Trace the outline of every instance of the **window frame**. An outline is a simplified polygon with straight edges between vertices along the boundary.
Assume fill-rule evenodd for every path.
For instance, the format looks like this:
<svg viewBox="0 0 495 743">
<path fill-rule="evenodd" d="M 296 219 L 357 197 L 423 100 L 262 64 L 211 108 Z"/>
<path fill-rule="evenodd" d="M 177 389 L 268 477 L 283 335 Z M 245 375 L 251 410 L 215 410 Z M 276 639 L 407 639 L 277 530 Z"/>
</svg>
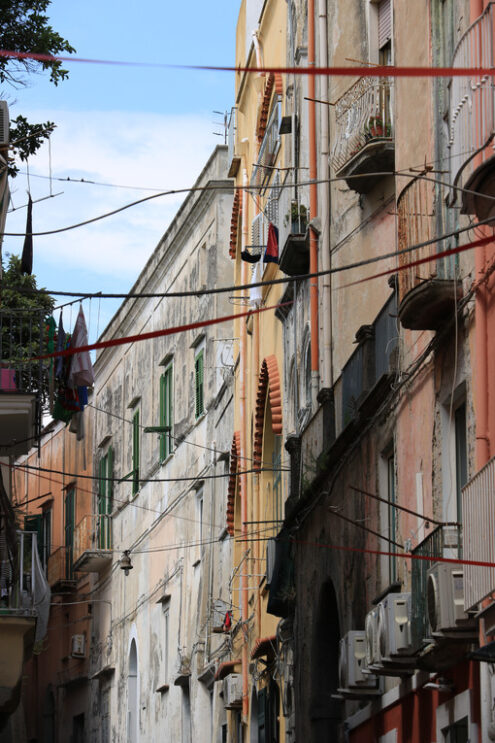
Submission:
<svg viewBox="0 0 495 743">
<path fill-rule="evenodd" d="M 195 419 L 197 420 L 205 413 L 204 394 L 205 389 L 204 380 L 204 371 L 205 365 L 204 361 L 205 357 L 205 350 L 203 345 L 202 347 L 196 350 L 194 358 L 195 404 Z"/>
<path fill-rule="evenodd" d="M 132 423 L 132 496 L 134 497 L 138 494 L 140 487 L 140 482 L 139 478 L 140 472 L 140 435 L 139 437 L 140 429 L 140 413 L 139 409 L 136 409 L 133 414 Z"/>
<path fill-rule="evenodd" d="M 160 427 L 170 427 L 170 431 L 161 433 L 159 437 L 160 455 L 160 462 L 163 463 L 173 452 L 173 442 L 172 438 L 173 422 L 174 400 L 174 388 L 173 361 L 169 361 L 165 367 L 160 379 Z"/>
</svg>

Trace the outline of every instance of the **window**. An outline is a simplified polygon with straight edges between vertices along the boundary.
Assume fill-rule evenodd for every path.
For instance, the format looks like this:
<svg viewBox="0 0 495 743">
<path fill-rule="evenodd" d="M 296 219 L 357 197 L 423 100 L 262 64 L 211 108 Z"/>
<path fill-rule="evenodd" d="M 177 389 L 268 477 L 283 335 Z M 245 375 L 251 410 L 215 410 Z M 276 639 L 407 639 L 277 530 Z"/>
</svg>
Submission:
<svg viewBox="0 0 495 743">
<path fill-rule="evenodd" d="M 196 496 L 197 502 L 197 511 L 198 533 L 198 540 L 201 542 L 203 538 L 203 507 L 204 505 L 203 490 L 202 486 L 197 492 Z"/>
<path fill-rule="evenodd" d="M 169 364 L 166 368 L 160 379 L 160 428 L 170 429 L 160 434 L 160 460 L 163 462 L 172 452 L 173 401 L 173 365 Z"/>
<path fill-rule="evenodd" d="M 113 482 L 111 478 L 113 477 L 113 461 L 114 457 L 113 448 L 109 447 L 107 453 L 101 457 L 99 467 L 98 496 L 98 516 L 97 531 L 98 549 L 110 549 L 112 545 L 111 542 L 111 515 L 113 508 Z"/>
<path fill-rule="evenodd" d="M 133 416 L 132 423 L 132 432 L 133 436 L 132 443 L 132 495 L 135 496 L 139 490 L 140 448 L 140 434 L 139 411 L 136 411 Z"/>
<path fill-rule="evenodd" d="M 195 355 L 195 417 L 198 418 L 204 413 L 204 350 L 202 349 Z"/>
<path fill-rule="evenodd" d="M 37 546 L 39 558 L 43 568 L 46 572 L 48 559 L 51 549 L 51 515 L 52 511 L 51 506 L 45 507 L 41 515 L 30 515 L 25 517 L 24 524 L 24 528 L 26 532 L 35 532 L 37 539 Z"/>
<path fill-rule="evenodd" d="M 389 503 L 388 508 L 388 531 L 390 542 L 388 551 L 395 552 L 395 545 L 392 543 L 397 541 L 397 510 L 395 506 L 390 504 L 396 504 L 395 471 L 395 458 L 392 452 L 387 458 L 387 499 Z M 393 555 L 389 555 L 389 582 L 392 583 L 397 580 L 397 558 Z"/>
<path fill-rule="evenodd" d="M 169 654 L 169 634 L 170 612 L 170 600 L 168 600 L 163 602 L 163 608 L 164 630 L 163 639 L 164 643 L 163 648 L 163 658 L 164 680 L 165 683 L 168 683 Z"/>
<path fill-rule="evenodd" d="M 51 533 L 52 511 L 51 505 L 48 507 L 44 508 L 41 517 L 41 545 L 39 545 L 40 551 L 40 555 L 43 568 L 47 570 L 48 557 L 49 557 L 51 550 Z"/>
<path fill-rule="evenodd" d="M 70 485 L 66 490 L 64 502 L 65 541 L 65 579 L 70 580 L 73 578 L 73 545 L 75 521 L 75 498 L 76 494 L 74 485 Z"/>
<path fill-rule="evenodd" d="M 283 521 L 282 508 L 282 488 L 281 465 L 281 436 L 277 435 L 274 438 L 274 443 L 272 456 L 273 478 L 273 516 L 274 520 L 281 522 Z"/>
<path fill-rule="evenodd" d="M 456 497 L 457 515 L 457 519 L 458 523 L 462 523 L 462 489 L 467 481 L 467 452 L 466 429 L 466 405 L 464 401 L 454 412 L 455 450 Z"/>
</svg>

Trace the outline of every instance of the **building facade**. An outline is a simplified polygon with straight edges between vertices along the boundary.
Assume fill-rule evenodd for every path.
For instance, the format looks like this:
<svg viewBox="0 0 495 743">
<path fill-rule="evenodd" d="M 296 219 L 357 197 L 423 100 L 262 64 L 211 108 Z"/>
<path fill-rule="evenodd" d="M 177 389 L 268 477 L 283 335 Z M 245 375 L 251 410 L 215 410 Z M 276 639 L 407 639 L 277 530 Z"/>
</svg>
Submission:
<svg viewBox="0 0 495 743">
<path fill-rule="evenodd" d="M 166 734 L 171 740 L 207 741 L 221 738 L 225 713 L 214 678 L 217 663 L 228 650 L 223 624 L 230 608 L 229 583 L 231 542 L 227 526 L 227 486 L 232 425 L 233 335 L 232 322 L 210 325 L 201 322 L 234 314 L 227 295 L 202 293 L 204 289 L 222 284 L 230 268 L 227 250 L 233 194 L 232 183 L 227 177 L 227 148 L 218 146 L 130 292 L 138 296 L 126 300 L 102 335 L 102 341 L 179 327 L 181 331 L 102 350 L 95 363 L 95 466 L 100 478 L 95 512 L 108 519 L 112 538 L 110 560 L 102 560 L 97 542 L 81 559 L 79 569 L 98 573 L 93 618 L 92 668 L 93 688 L 93 739 L 138 741 Z M 139 294 L 161 295 L 146 298 Z"/>
</svg>

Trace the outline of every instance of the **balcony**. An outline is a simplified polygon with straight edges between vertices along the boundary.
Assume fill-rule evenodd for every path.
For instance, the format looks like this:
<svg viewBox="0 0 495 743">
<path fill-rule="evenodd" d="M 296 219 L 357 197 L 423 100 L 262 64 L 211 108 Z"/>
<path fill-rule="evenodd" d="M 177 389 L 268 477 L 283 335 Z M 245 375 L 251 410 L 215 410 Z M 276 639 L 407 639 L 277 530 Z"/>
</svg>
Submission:
<svg viewBox="0 0 495 743">
<path fill-rule="evenodd" d="M 495 132 L 495 94 L 493 77 L 488 75 L 474 75 L 470 77 L 453 77 L 451 83 L 451 105 L 449 115 L 450 130 L 449 139 L 452 178 L 455 186 L 479 192 L 479 194 L 461 192 L 462 213 L 475 214 L 481 220 L 495 216 L 495 202 L 485 197 L 495 197 L 495 159 L 493 147 L 493 140 Z M 490 2 L 482 14 L 467 30 L 458 43 L 453 56 L 452 67 L 457 68 L 473 67 L 494 68 L 494 3 Z M 453 203 L 457 200 L 459 192 L 454 190 Z"/>
<path fill-rule="evenodd" d="M 430 630 L 428 620 L 426 599 L 427 595 L 427 571 L 435 562 L 435 558 L 442 557 L 462 557 L 462 539 L 460 529 L 457 525 L 449 525 L 448 527 L 440 526 L 435 528 L 411 553 L 420 557 L 428 557 L 432 560 L 416 559 L 411 560 L 411 602 L 412 610 L 411 623 L 412 645 L 417 650 L 421 649 L 423 645 L 427 643 L 430 636 Z M 445 552 L 450 549 L 449 555 Z"/>
<path fill-rule="evenodd" d="M 5 719 L 15 708 L 14 691 L 21 677 L 23 664 L 30 654 L 34 640 L 41 640 L 45 636 L 48 618 L 50 595 L 38 557 L 36 535 L 28 532 L 16 532 L 12 529 L 5 528 L 6 518 L 0 515 L 0 707 L 0 718 Z"/>
<path fill-rule="evenodd" d="M 332 155 L 332 163 L 336 176 L 344 178 L 349 188 L 359 193 L 367 193 L 381 177 L 380 173 L 393 171 L 395 163 L 394 130 L 392 112 L 392 102 L 393 84 L 391 80 L 370 77 L 359 79 L 335 104 L 336 119 L 335 130 L 336 143 Z"/>
<path fill-rule="evenodd" d="M 495 457 L 481 469 L 463 489 L 462 494 L 462 509 L 464 529 L 464 555 L 466 560 L 489 562 L 495 563 L 495 545 L 494 541 L 495 527 L 495 507 L 493 496 L 495 485 Z M 495 569 L 482 566 L 464 565 L 465 581 L 465 609 L 469 611 L 495 590 Z"/>
<path fill-rule="evenodd" d="M 70 592 L 74 590 L 76 586 L 76 581 L 73 562 L 73 547 L 60 547 L 49 556 L 47 571 L 48 583 L 55 592 Z"/>
<path fill-rule="evenodd" d="M 418 330 L 437 330 L 447 314 L 453 312 L 455 301 L 461 297 L 462 288 L 461 281 L 455 282 L 456 260 L 454 255 L 439 259 L 435 259 L 436 253 L 447 249 L 450 245 L 447 241 L 431 243 L 413 250 L 408 250 L 413 246 L 433 239 L 437 233 L 437 219 L 433 185 L 422 178 L 416 178 L 405 187 L 398 198 L 397 207 L 398 215 L 399 311 L 399 319 L 404 328 Z M 410 266 L 410 264 L 423 259 L 429 259 L 424 264 Z"/>
<path fill-rule="evenodd" d="M 41 354 L 45 348 L 44 335 L 44 313 L 31 313 L 2 310 L 0 316 L 0 455 L 19 456 L 28 452 L 40 434 L 43 390 L 48 389 L 47 378 L 47 369 L 41 361 L 30 361 L 32 357 Z"/>
<path fill-rule="evenodd" d="M 81 572 L 102 572 L 112 561 L 112 520 L 109 514 L 97 514 L 95 515 L 86 515 L 75 528 L 74 537 L 74 569 Z"/>
<path fill-rule="evenodd" d="M 305 206 L 293 200 L 284 219 L 284 229 L 282 234 L 287 234 L 284 245 L 281 252 L 279 266 L 282 271 L 288 275 L 293 276 L 303 275 L 309 272 L 309 237 L 307 228 L 309 212 Z"/>
</svg>

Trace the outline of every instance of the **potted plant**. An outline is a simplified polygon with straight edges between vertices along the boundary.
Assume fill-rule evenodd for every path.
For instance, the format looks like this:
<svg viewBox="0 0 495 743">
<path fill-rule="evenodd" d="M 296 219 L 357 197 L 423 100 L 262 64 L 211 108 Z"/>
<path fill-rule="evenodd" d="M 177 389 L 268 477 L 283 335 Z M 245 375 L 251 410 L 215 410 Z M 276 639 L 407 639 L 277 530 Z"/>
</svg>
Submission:
<svg viewBox="0 0 495 743">
<path fill-rule="evenodd" d="M 290 212 L 288 216 L 290 220 L 291 228 L 291 232 L 297 234 L 305 233 L 307 225 L 307 208 L 303 205 L 295 201 L 294 200 L 291 204 Z"/>
<path fill-rule="evenodd" d="M 381 116 L 371 116 L 368 120 L 364 130 L 365 139 L 368 141 L 373 138 L 377 137 L 390 136 L 391 132 L 390 123 L 384 124 Z"/>
</svg>

